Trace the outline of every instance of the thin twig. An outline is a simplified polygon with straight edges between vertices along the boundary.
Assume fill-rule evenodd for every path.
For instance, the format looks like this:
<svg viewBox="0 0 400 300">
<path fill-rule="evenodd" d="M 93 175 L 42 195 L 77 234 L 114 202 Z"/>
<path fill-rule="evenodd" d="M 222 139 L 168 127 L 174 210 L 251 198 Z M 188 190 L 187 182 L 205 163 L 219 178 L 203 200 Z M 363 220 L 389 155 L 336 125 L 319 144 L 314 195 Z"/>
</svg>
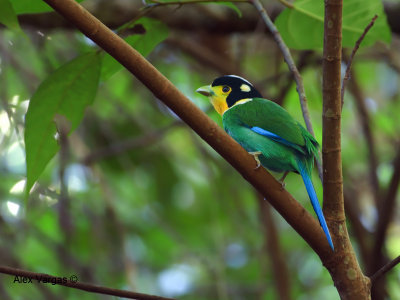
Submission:
<svg viewBox="0 0 400 300">
<path fill-rule="evenodd" d="M 108 146 L 101 148 L 95 150 L 82 159 L 82 164 L 89 165 L 102 159 L 113 157 L 134 149 L 149 146 L 150 144 L 158 142 L 166 133 L 166 132 L 175 127 L 183 125 L 182 121 L 175 121 L 163 128 L 149 132 L 143 135 L 138 137 L 134 137 L 124 140 L 117 142 L 113 142 Z"/>
<path fill-rule="evenodd" d="M 291 8 L 289 9 L 293 9 L 294 7 L 294 5 L 292 3 L 288 2 L 285 0 L 278 0 L 280 3 L 286 7 Z"/>
<path fill-rule="evenodd" d="M 285 254 L 281 247 L 278 229 L 274 221 L 270 205 L 261 194 L 257 194 L 258 205 L 260 214 L 259 214 L 264 230 L 264 247 L 267 252 L 269 258 L 270 258 L 274 281 L 275 282 L 274 286 L 276 290 L 277 295 L 279 295 L 279 299 L 286 300 L 291 299 L 290 294 L 291 289 L 289 272 L 288 270 L 287 261 L 285 258 Z"/>
<path fill-rule="evenodd" d="M 383 275 L 389 271 L 393 268 L 398 264 L 400 263 L 400 255 L 393 260 L 385 265 L 370 277 L 371 282 L 372 284 Z"/>
<path fill-rule="evenodd" d="M 62 251 L 66 249 L 69 252 L 71 244 L 73 229 L 72 221 L 71 220 L 70 199 L 68 191 L 68 184 L 66 174 L 70 153 L 68 135 L 70 131 L 70 124 L 67 119 L 60 115 L 56 115 L 54 121 L 56 124 L 58 136 L 58 142 L 60 146 L 59 157 L 59 169 L 58 173 L 60 184 L 60 194 L 58 198 L 58 220 L 60 228 L 62 228 L 63 247 L 59 247 L 57 252 L 60 259 L 63 263 L 63 268 L 68 270 L 71 263 L 69 260 L 69 256 L 65 257 Z"/>
<path fill-rule="evenodd" d="M 133 19 L 119 27 L 116 31 L 119 36 L 128 29 L 132 27 L 134 23 L 151 12 L 155 7 L 169 6 L 178 5 L 178 8 L 184 5 L 189 4 L 208 4 L 221 2 L 226 2 L 226 0 L 201 0 L 171 1 L 165 2 L 157 0 L 152 0 L 148 1 L 144 1 L 145 6 L 141 8 L 139 12 Z M 242 2 L 248 2 L 248 0 L 233 0 L 229 1 L 238 3 Z"/>
<path fill-rule="evenodd" d="M 400 184 L 400 144 L 398 147 L 396 156 L 393 161 L 393 173 L 388 187 L 384 199 L 380 203 L 378 210 L 378 222 L 376 230 L 374 235 L 375 237 L 374 246 L 372 250 L 371 256 L 371 260 L 370 273 L 371 273 L 378 269 L 379 265 L 376 264 L 381 260 L 377 258 L 382 256 L 382 248 L 386 239 L 387 231 L 389 225 L 393 218 L 394 213 L 396 210 L 396 197 Z"/>
<path fill-rule="evenodd" d="M 369 166 L 369 174 L 371 187 L 373 194 L 375 203 L 378 207 L 381 198 L 380 191 L 380 187 L 379 180 L 377 174 L 377 170 L 379 162 L 377 151 L 377 144 L 375 140 L 372 128 L 371 120 L 365 101 L 365 97 L 357 79 L 357 76 L 353 76 L 349 84 L 349 90 L 353 96 L 357 111 L 361 127 L 365 140 L 367 148 L 367 155 Z M 343 104 L 343 97 L 342 102 Z"/>
<path fill-rule="evenodd" d="M 367 241 L 371 238 L 371 234 L 366 228 L 361 221 L 360 202 L 360 192 L 351 186 L 344 186 L 344 203 L 346 215 L 346 219 L 349 221 L 352 234 L 357 241 L 359 249 L 360 255 L 365 265 L 369 264 L 370 258 L 370 251 L 369 246 Z M 349 182 L 355 183 L 354 186 L 358 186 L 357 181 L 353 178 L 349 178 Z"/>
<path fill-rule="evenodd" d="M 373 25 L 374 25 L 375 21 L 378 17 L 378 15 L 375 15 L 370 22 L 366 27 L 364 31 L 360 37 L 356 42 L 348 61 L 344 78 L 343 79 L 341 91 L 341 102 L 343 107 L 344 99 L 344 95 L 345 87 L 347 82 L 350 77 L 350 73 L 352 64 L 354 57 L 366 35 Z"/>
<path fill-rule="evenodd" d="M 293 75 L 294 79 L 296 83 L 296 88 L 299 95 L 302 112 L 305 123 L 308 131 L 315 137 L 315 133 L 314 133 L 307 104 L 307 100 L 302 78 L 296 66 L 289 50 L 282 38 L 278 30 L 270 18 L 266 10 L 263 6 L 259 0 L 249 0 L 257 10 L 261 16 L 268 29 L 269 29 L 282 53 L 285 61 L 287 64 L 289 69 Z M 322 170 L 321 159 L 316 159 L 316 163 L 321 181 L 322 179 Z"/>
<path fill-rule="evenodd" d="M 220 2 L 226 2 L 226 0 L 198 0 L 172 1 L 165 2 L 157 0 L 150 0 L 148 6 L 154 6 L 152 5 L 158 6 L 177 5 L 182 6 L 180 5 L 191 4 L 217 3 Z M 248 2 L 248 0 L 231 0 L 233 1 L 228 1 L 231 2 Z"/>
<path fill-rule="evenodd" d="M 282 105 L 286 96 L 290 90 L 292 83 L 291 78 L 292 74 L 290 71 L 285 74 L 285 76 L 282 81 L 285 82 L 285 86 L 283 86 L 280 90 L 278 94 L 274 99 L 274 101 L 280 105 Z M 305 68 L 310 66 L 311 65 L 310 58 L 314 52 L 310 51 L 303 51 L 299 56 L 299 58 L 297 62 L 297 67 L 299 71 L 299 72 Z"/>
<path fill-rule="evenodd" d="M 16 276 L 12 280 L 17 280 L 25 278 L 29 278 L 33 281 L 37 281 L 42 284 L 46 284 L 46 281 L 50 286 L 54 282 L 59 285 L 82 290 L 89 292 L 106 295 L 110 295 L 123 298 L 142 300 L 173 300 L 172 298 L 168 298 L 157 296 L 139 293 L 123 290 L 114 289 L 85 283 L 75 282 L 74 281 L 79 278 L 73 275 L 69 278 L 63 277 L 64 276 L 59 277 L 41 273 L 32 272 L 24 270 L 9 267 L 5 266 L 0 266 L 0 273 Z"/>
</svg>

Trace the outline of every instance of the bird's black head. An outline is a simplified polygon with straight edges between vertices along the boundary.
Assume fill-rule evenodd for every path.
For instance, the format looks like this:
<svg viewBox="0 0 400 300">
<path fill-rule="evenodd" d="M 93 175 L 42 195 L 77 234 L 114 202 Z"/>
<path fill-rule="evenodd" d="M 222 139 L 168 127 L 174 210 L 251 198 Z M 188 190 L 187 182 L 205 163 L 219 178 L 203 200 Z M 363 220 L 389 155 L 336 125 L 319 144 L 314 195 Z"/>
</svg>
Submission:
<svg viewBox="0 0 400 300">
<path fill-rule="evenodd" d="M 232 107 L 235 103 L 243 99 L 251 98 L 255 98 L 257 97 L 262 98 L 261 94 L 258 92 L 250 82 L 243 78 L 235 75 L 226 75 L 215 79 L 211 85 L 213 87 L 222 86 L 221 91 L 227 94 L 226 101 L 228 108 Z"/>
<path fill-rule="evenodd" d="M 214 80 L 212 84 L 208 86 L 204 86 L 198 89 L 197 88 L 197 92 L 205 96 L 209 97 L 210 100 L 215 109 L 219 114 L 223 115 L 225 111 L 236 104 L 245 99 L 249 99 L 257 97 L 262 98 L 261 94 L 255 89 L 251 83 L 244 79 L 238 76 L 232 75 L 225 75 Z"/>
</svg>

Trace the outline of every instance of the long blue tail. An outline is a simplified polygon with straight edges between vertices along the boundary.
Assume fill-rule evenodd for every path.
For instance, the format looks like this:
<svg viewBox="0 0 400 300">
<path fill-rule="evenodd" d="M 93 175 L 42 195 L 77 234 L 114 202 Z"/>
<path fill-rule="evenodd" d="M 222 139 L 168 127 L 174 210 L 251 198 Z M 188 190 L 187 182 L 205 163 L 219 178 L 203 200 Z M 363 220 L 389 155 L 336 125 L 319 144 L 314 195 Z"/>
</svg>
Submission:
<svg viewBox="0 0 400 300">
<path fill-rule="evenodd" d="M 334 249 L 333 243 L 332 241 L 329 230 L 326 223 L 323 213 L 321 208 L 315 191 L 310 177 L 304 165 L 301 161 L 298 161 L 299 170 L 303 180 L 310 199 L 312 205 L 317 216 L 321 226 L 327 238 L 329 244 L 332 249 L 333 251 Z"/>
</svg>

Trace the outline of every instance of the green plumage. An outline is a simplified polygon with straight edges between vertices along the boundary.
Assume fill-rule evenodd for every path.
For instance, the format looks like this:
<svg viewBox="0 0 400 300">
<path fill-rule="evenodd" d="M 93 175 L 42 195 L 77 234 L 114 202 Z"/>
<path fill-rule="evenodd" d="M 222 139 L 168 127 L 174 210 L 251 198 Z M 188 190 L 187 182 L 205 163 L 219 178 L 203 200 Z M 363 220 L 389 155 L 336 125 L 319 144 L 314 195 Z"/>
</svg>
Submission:
<svg viewBox="0 0 400 300">
<path fill-rule="evenodd" d="M 268 169 L 277 172 L 295 172 L 301 175 L 312 205 L 332 250 L 334 247 L 330 233 L 311 180 L 311 176 L 314 160 L 318 153 L 318 144 L 311 134 L 284 109 L 275 103 L 262 98 L 261 94 L 254 88 L 252 84 L 243 78 L 233 75 L 225 75 L 214 80 L 210 86 L 201 87 L 197 91 L 209 98 L 214 107 L 223 117 L 223 125 L 226 132 L 231 136 L 245 149 L 254 156 L 256 161 Z"/>
<path fill-rule="evenodd" d="M 223 115 L 223 125 L 225 130 L 240 144 L 249 152 L 254 152 L 259 151 L 263 153 L 258 157 L 263 166 L 273 171 L 280 172 L 291 171 L 300 173 L 297 160 L 301 160 L 310 174 L 313 167 L 313 163 L 318 151 L 318 144 L 311 134 L 284 109 L 272 101 L 260 98 L 255 98 L 250 101 L 232 106 Z M 275 141 L 257 133 L 250 129 L 255 126 L 267 130 L 281 137 L 291 144 L 291 146 Z"/>
</svg>

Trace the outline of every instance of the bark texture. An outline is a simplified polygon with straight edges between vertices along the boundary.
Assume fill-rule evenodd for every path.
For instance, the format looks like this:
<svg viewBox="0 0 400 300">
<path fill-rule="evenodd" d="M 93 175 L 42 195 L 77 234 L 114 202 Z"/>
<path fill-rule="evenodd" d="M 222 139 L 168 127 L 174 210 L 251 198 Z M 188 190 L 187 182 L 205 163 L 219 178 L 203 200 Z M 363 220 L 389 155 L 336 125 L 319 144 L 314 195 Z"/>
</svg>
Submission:
<svg viewBox="0 0 400 300">
<path fill-rule="evenodd" d="M 360 268 L 349 238 L 345 221 L 343 189 L 341 150 L 341 66 L 342 38 L 341 34 L 342 20 L 342 0 L 325 0 L 324 42 L 323 63 L 323 145 L 323 178 L 324 212 L 327 222 L 332 234 L 335 247 L 335 253 L 330 260 L 326 261 L 325 265 L 330 272 L 341 299 L 370 299 L 370 280 L 364 276 Z"/>
</svg>

